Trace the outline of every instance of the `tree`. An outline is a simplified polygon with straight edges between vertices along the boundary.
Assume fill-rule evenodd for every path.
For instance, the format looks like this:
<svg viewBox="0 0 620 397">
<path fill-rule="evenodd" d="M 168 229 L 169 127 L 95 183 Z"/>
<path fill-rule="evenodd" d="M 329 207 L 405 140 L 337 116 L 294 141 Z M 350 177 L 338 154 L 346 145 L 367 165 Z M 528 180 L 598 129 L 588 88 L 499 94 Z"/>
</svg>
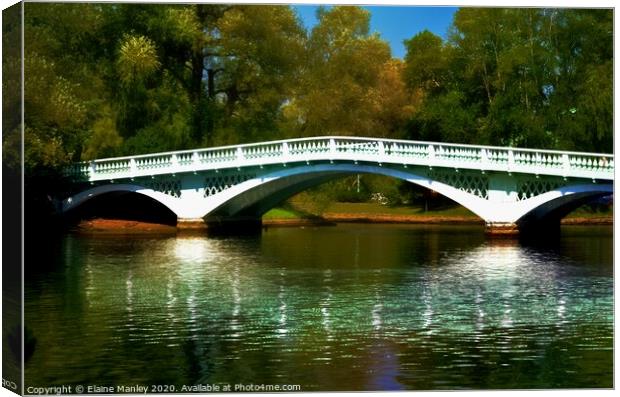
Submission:
<svg viewBox="0 0 620 397">
<path fill-rule="evenodd" d="M 217 26 L 219 39 L 215 45 L 214 58 L 210 60 L 217 75 L 214 82 L 215 100 L 221 107 L 221 118 L 217 123 L 214 140 L 219 143 L 231 143 L 253 141 L 272 138 L 278 135 L 277 125 L 282 113 L 282 107 L 293 96 L 293 88 L 297 85 L 300 67 L 303 59 L 305 36 L 299 20 L 289 7 L 275 6 L 238 6 L 227 10 L 217 22 Z"/>
<path fill-rule="evenodd" d="M 430 91 L 437 90 L 444 87 L 446 80 L 449 76 L 448 61 L 448 56 L 449 48 L 445 46 L 441 38 L 426 30 L 424 30 L 405 42 L 407 53 L 405 59 L 406 64 L 405 71 L 405 79 L 410 89 L 421 89 L 425 91 Z"/>
<path fill-rule="evenodd" d="M 382 125 L 374 112 L 381 93 L 379 86 L 382 72 L 387 66 L 391 58 L 388 44 L 379 38 L 378 34 L 369 34 L 369 12 L 361 8 L 342 6 L 329 9 L 321 8 L 317 11 L 319 22 L 313 29 L 308 40 L 306 66 L 303 71 L 302 78 L 293 100 L 288 103 L 285 112 L 289 122 L 289 126 L 302 135 L 338 134 L 345 135 L 385 135 Z"/>
<path fill-rule="evenodd" d="M 374 87 L 369 90 L 371 113 L 374 125 L 374 136 L 381 137 L 402 138 L 405 126 L 415 111 L 419 106 L 421 99 L 420 93 L 417 91 L 412 92 L 407 89 L 404 76 L 405 72 L 405 64 L 400 59 L 391 59 L 384 63 L 379 71 L 378 79 Z"/>
<path fill-rule="evenodd" d="M 100 8 L 84 4 L 77 4 L 66 7 L 60 4 L 38 4 L 30 3 L 25 6 L 25 60 L 24 102 L 25 108 L 25 162 L 27 174 L 41 167 L 59 168 L 80 157 L 83 145 L 93 121 L 97 119 L 100 105 L 105 99 L 101 89 L 102 80 L 97 67 L 92 61 L 96 58 L 95 44 L 101 25 Z"/>
<path fill-rule="evenodd" d="M 613 13 L 609 10 L 576 10 L 560 9 L 546 12 L 545 29 L 550 50 L 555 61 L 551 81 L 547 89 L 548 94 L 546 120 L 559 145 L 568 149 L 612 152 L 613 132 L 612 96 L 613 92 Z"/>
<path fill-rule="evenodd" d="M 407 82 L 411 90 L 422 90 L 423 100 L 409 123 L 409 137 L 430 138 L 448 141 L 469 142 L 528 147 L 611 151 L 612 132 L 611 98 L 612 26 L 610 10 L 532 9 L 502 9 L 462 8 L 456 12 L 447 43 L 425 31 L 407 41 L 408 53 L 406 58 Z"/>
<path fill-rule="evenodd" d="M 3 173 L 5 178 L 12 176 L 16 180 L 20 178 L 22 164 L 21 151 L 21 120 L 22 116 L 21 107 L 21 90 L 22 84 L 21 61 L 21 25 L 22 15 L 20 5 L 15 5 L 3 11 L 2 36 L 2 74 L 2 153 Z"/>
</svg>

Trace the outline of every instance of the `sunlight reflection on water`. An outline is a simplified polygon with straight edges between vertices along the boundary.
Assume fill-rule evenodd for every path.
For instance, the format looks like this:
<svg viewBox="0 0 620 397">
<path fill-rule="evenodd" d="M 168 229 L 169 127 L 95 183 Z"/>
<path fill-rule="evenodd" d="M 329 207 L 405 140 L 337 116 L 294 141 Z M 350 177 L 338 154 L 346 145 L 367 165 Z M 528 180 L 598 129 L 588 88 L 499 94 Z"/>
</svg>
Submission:
<svg viewBox="0 0 620 397">
<path fill-rule="evenodd" d="M 374 390 L 464 388 L 574 387 L 610 385 L 613 309 L 612 236 L 598 233 L 596 244 L 586 235 L 563 237 L 558 246 L 534 247 L 514 241 L 488 241 L 475 229 L 348 225 L 334 228 L 278 229 L 255 237 L 233 238 L 141 238 L 111 239 L 65 236 L 59 271 L 43 274 L 28 282 L 27 323 L 41 342 L 27 369 L 28 376 L 43 383 L 104 381 L 105 365 L 117 368 L 108 382 L 182 379 L 186 382 L 269 382 L 301 384 L 315 390 Z M 601 256 L 601 241 L 610 252 Z"/>
</svg>

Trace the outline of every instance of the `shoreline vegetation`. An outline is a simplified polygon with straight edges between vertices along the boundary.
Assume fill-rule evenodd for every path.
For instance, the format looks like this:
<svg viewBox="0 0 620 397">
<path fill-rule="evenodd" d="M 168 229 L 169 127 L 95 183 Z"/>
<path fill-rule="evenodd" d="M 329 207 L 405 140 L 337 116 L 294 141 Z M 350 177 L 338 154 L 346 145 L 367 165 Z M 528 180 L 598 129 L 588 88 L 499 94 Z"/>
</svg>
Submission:
<svg viewBox="0 0 620 397">
<path fill-rule="evenodd" d="M 339 223 L 382 223 L 405 224 L 457 224 L 482 225 L 483 221 L 478 217 L 464 208 L 457 206 L 426 211 L 422 207 L 406 206 L 391 207 L 375 203 L 332 203 L 319 213 L 313 213 L 302 207 L 290 204 L 272 209 L 264 215 L 262 219 L 263 227 L 333 226 Z M 172 225 L 132 220 L 97 218 L 80 221 L 72 230 L 81 233 L 175 233 L 177 229 Z M 602 211 L 593 211 L 586 207 L 582 207 L 562 219 L 562 225 L 613 225 L 613 211 L 612 207 Z"/>
</svg>

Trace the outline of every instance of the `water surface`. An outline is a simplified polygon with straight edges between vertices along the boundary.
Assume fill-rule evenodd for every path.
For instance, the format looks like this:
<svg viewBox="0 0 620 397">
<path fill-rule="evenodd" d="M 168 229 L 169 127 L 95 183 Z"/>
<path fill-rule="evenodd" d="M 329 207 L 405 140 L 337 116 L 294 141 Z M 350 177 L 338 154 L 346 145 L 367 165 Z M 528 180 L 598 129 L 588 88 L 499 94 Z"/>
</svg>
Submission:
<svg viewBox="0 0 620 397">
<path fill-rule="evenodd" d="M 26 385 L 76 385 L 161 384 L 181 386 L 196 384 L 299 384 L 303 391 L 356 390 L 398 390 L 613 387 L 613 250 L 611 227 L 564 227 L 560 238 L 537 244 L 486 239 L 478 226 L 360 225 L 308 228 L 271 228 L 254 237 L 98 236 L 67 235 L 32 262 L 26 286 L 26 324 L 37 339 L 36 349 L 26 366 Z"/>
</svg>

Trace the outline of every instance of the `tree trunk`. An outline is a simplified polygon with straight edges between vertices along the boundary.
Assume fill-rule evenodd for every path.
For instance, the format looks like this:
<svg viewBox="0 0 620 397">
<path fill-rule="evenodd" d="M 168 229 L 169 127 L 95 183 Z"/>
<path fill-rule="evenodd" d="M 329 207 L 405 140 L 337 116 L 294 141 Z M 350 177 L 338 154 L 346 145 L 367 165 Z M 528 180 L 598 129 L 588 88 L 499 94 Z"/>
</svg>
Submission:
<svg viewBox="0 0 620 397">
<path fill-rule="evenodd" d="M 194 111 L 192 124 L 192 138 L 197 145 L 201 142 L 204 133 L 203 118 L 204 109 L 202 109 L 204 102 L 202 101 L 204 93 L 203 75 L 204 63 L 204 57 L 201 51 L 192 54 L 191 61 L 192 68 L 191 72 L 190 89 L 190 98 Z"/>
</svg>

